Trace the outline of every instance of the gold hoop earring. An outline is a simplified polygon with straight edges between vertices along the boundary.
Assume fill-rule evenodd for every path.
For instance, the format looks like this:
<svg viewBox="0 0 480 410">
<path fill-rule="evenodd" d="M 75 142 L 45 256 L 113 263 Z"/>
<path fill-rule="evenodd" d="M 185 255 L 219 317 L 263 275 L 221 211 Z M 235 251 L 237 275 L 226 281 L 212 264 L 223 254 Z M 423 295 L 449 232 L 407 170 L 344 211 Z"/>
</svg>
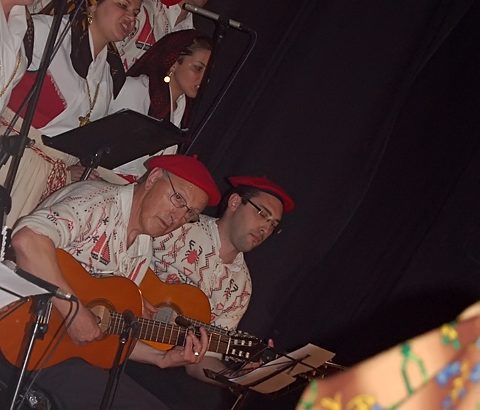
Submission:
<svg viewBox="0 0 480 410">
<path fill-rule="evenodd" d="M 87 21 L 89 25 L 91 25 L 93 21 L 93 14 L 90 12 L 88 12 L 87 17 Z"/>
<path fill-rule="evenodd" d="M 164 82 L 168 84 L 171 80 L 171 78 L 173 74 L 173 70 L 172 70 L 164 77 L 163 81 L 164 79 Z"/>
</svg>

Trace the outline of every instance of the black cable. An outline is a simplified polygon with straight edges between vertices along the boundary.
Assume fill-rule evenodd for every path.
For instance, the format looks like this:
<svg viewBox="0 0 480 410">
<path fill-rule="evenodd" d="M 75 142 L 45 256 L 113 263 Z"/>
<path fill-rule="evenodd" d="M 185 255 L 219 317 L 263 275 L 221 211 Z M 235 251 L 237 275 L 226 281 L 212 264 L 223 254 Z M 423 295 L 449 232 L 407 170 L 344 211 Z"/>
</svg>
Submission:
<svg viewBox="0 0 480 410">
<path fill-rule="evenodd" d="M 191 148 L 199 137 L 208 122 L 216 111 L 218 107 L 223 100 L 227 92 L 228 91 L 252 52 L 257 42 L 257 31 L 249 29 L 247 32 L 249 33 L 251 40 L 249 43 L 249 47 L 247 47 L 239 60 L 240 62 L 231 73 L 228 80 L 224 85 L 215 98 L 201 122 L 192 133 L 191 141 L 185 151 L 185 154 L 190 153 Z"/>
</svg>

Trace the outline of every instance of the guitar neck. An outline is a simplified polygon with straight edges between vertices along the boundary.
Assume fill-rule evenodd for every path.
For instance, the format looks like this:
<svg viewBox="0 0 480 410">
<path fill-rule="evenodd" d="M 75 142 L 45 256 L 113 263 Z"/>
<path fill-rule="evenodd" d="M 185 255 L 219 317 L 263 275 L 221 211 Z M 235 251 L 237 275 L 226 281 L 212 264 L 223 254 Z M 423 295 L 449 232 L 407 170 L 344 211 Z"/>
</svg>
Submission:
<svg viewBox="0 0 480 410">
<path fill-rule="evenodd" d="M 137 318 L 139 328 L 137 338 L 142 340 L 161 343 L 178 346 L 184 346 L 189 329 L 174 324 L 143 318 Z M 224 354 L 228 354 L 230 349 L 231 337 L 224 333 L 220 332 L 214 332 L 212 326 L 208 326 L 209 340 L 208 351 Z M 125 330 L 127 326 L 124 318 L 122 314 L 115 312 L 111 312 L 111 321 L 109 326 L 108 333 L 120 335 Z M 200 334 L 195 326 L 194 331 L 198 337 Z"/>
</svg>

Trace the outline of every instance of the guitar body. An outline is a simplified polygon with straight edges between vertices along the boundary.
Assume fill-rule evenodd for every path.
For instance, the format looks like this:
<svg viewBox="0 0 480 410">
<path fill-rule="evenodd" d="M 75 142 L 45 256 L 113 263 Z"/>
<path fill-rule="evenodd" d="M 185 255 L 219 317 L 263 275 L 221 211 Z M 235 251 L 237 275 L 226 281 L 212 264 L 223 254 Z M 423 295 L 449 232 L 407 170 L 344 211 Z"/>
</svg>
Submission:
<svg viewBox="0 0 480 410">
<path fill-rule="evenodd" d="M 187 335 L 187 330 L 183 325 L 171 324 L 169 320 L 157 320 L 142 317 L 143 302 L 142 295 L 153 305 L 161 309 L 166 308 L 183 317 L 188 316 L 191 321 L 189 326 L 206 326 L 209 333 L 209 341 L 208 350 L 228 355 L 229 357 L 246 358 L 261 344 L 256 338 L 240 334 L 231 335 L 224 330 L 210 325 L 210 305 L 207 297 L 201 290 L 191 285 L 181 284 L 166 284 L 159 280 L 151 270 L 147 272 L 140 289 L 128 278 L 115 276 L 96 278 L 84 270 L 83 266 L 68 253 L 62 250 L 57 250 L 57 260 L 65 279 L 83 304 L 90 309 L 97 318 L 104 335 L 102 339 L 81 345 L 74 344 L 64 326 L 69 323 L 52 306 L 47 330 L 43 338 L 35 340 L 27 370 L 34 370 L 54 365 L 71 358 L 80 358 L 95 366 L 107 369 L 113 366 L 119 343 L 119 335 L 124 328 L 125 323 L 122 313 L 128 310 L 136 317 L 139 325 L 138 337 L 155 348 L 165 350 L 177 345 L 182 346 Z M 24 304 L 13 304 L 0 322 L 0 350 L 8 361 L 17 367 L 21 367 L 26 344 L 36 317 L 33 311 L 35 299 L 30 297 Z M 136 340 L 129 339 L 124 348 L 120 362 L 125 361 Z"/>
<path fill-rule="evenodd" d="M 128 309 L 136 316 L 142 316 L 142 298 L 140 290 L 131 280 L 123 277 L 94 278 L 84 270 L 83 266 L 65 251 L 57 250 L 57 258 L 65 278 L 83 304 L 90 308 L 100 308 L 104 307 L 121 313 Z M 51 366 L 74 357 L 83 359 L 93 365 L 104 368 L 110 368 L 113 364 L 117 350 L 119 338 L 117 335 L 107 335 L 101 340 L 82 345 L 76 345 L 65 331 L 60 343 L 55 347 L 55 334 L 64 332 L 63 317 L 53 307 L 48 325 L 48 329 L 43 339 L 35 341 L 28 368 L 30 370 Z M 25 336 L 30 334 L 29 330 L 34 316 L 31 312 L 32 306 L 32 299 L 29 300 L 0 321 L 0 349 L 7 360 L 17 366 L 21 365 L 23 350 L 23 343 Z M 45 363 L 39 363 L 48 351 L 54 351 Z M 127 345 L 124 350 L 122 362 L 131 348 Z"/>
<path fill-rule="evenodd" d="M 168 284 L 161 281 L 150 268 L 146 274 L 140 285 L 141 292 L 144 298 L 154 306 L 161 309 L 171 310 L 176 314 L 188 317 L 204 323 L 210 323 L 210 316 L 211 312 L 209 300 L 205 294 L 198 288 L 194 286 L 186 284 Z M 171 348 L 173 345 L 163 344 L 158 342 L 144 341 L 148 344 L 157 349 L 163 350 Z"/>
</svg>

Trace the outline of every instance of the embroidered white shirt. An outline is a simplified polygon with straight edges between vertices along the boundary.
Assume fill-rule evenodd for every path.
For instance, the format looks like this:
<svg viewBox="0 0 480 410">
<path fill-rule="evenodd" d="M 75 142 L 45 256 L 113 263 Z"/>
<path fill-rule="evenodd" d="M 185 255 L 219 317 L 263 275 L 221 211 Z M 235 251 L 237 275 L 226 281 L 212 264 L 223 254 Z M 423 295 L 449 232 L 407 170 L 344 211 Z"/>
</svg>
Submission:
<svg viewBox="0 0 480 410">
<path fill-rule="evenodd" d="M 97 181 L 86 181 L 70 185 L 54 193 L 43 202 L 39 206 L 33 213 L 20 219 L 14 229 L 14 233 L 23 227 L 27 227 L 38 234 L 44 235 L 51 239 L 55 247 L 64 249 L 80 262 L 90 274 L 113 274 L 127 277 L 137 284 L 141 282 L 150 263 L 152 252 L 152 238 L 147 235 L 139 235 L 129 248 L 127 244 L 127 231 L 132 203 L 134 185 L 121 186 Z"/>
<path fill-rule="evenodd" d="M 153 257 L 151 267 L 160 279 L 167 283 L 186 283 L 199 287 L 208 297 L 211 307 L 211 323 L 230 329 L 235 329 L 246 310 L 249 303 L 252 291 L 252 286 L 250 274 L 242 253 L 238 254 L 233 263 L 227 264 L 222 261 L 219 255 L 219 251 L 221 244 L 216 219 L 205 215 L 200 215 L 200 222 L 187 224 L 168 234 L 153 240 Z"/>
</svg>

